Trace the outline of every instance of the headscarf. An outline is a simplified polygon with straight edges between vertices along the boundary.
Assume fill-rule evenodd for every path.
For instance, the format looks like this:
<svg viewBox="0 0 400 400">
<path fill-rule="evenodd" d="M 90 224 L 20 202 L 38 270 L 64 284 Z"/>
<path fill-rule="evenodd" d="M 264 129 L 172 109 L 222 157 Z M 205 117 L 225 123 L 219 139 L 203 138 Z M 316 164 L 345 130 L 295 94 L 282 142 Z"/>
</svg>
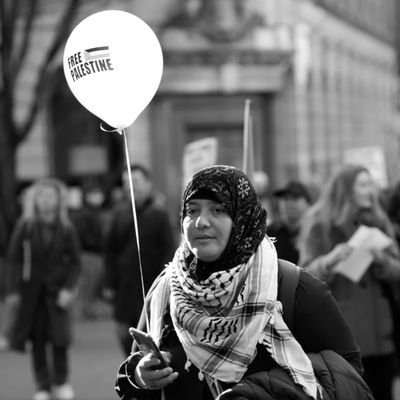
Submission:
<svg viewBox="0 0 400 400">
<path fill-rule="evenodd" d="M 204 279 L 212 272 L 229 269 L 233 267 L 247 262 L 251 256 L 256 250 L 266 234 L 266 221 L 267 213 L 260 203 L 257 193 L 247 176 L 240 170 L 231 166 L 217 165 L 202 169 L 194 175 L 187 185 L 183 195 L 181 215 L 181 226 L 186 214 L 186 208 L 189 201 L 196 198 L 209 199 L 219 202 L 225 206 L 233 222 L 231 234 L 225 250 L 217 260 L 208 264 L 196 259 L 189 249 L 187 244 L 183 244 L 185 258 L 190 266 L 190 272 L 199 279 Z"/>
</svg>

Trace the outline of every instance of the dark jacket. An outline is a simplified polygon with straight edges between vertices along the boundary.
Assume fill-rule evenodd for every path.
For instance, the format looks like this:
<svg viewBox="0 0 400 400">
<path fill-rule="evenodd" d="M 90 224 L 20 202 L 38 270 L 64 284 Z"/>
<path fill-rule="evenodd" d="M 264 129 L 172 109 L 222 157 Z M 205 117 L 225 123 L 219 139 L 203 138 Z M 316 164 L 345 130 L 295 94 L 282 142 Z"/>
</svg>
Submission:
<svg viewBox="0 0 400 400">
<path fill-rule="evenodd" d="M 0 210 L 0 299 L 3 299 L 5 293 L 6 287 L 6 277 L 5 258 L 7 250 L 8 234 L 8 228 L 5 219 Z"/>
<path fill-rule="evenodd" d="M 325 350 L 331 350 L 340 354 L 361 374 L 362 370 L 359 350 L 348 326 L 325 284 L 313 277 L 305 271 L 301 271 L 300 278 L 296 291 L 293 313 L 293 327 L 292 332 L 296 339 L 302 346 L 306 353 L 315 353 Z M 196 370 L 193 366 L 187 373 L 183 367 L 186 360 L 185 355 L 174 330 L 168 312 L 164 317 L 164 329 L 160 349 L 171 352 L 172 356 L 171 367 L 180 374 L 179 378 L 172 384 L 165 389 L 166 399 L 181 399 L 184 393 L 191 393 L 191 400 L 207 400 L 212 398 L 205 382 L 198 379 Z M 117 381 L 117 392 L 124 400 L 128 400 L 133 398 L 154 400 L 159 398 L 159 392 L 139 389 L 133 386 L 126 380 L 121 372 Z M 264 347 L 260 345 L 257 348 L 257 355 L 247 370 L 246 377 L 262 371 L 266 372 L 278 366 Z M 139 359 L 133 358 L 125 361 L 121 366 L 121 371 L 127 371 L 129 376 L 134 377 L 134 371 Z M 278 300 L 282 299 L 281 286 L 282 278 L 281 269 L 279 269 L 278 282 Z M 163 284 L 163 277 L 160 277 L 159 284 Z M 285 304 L 283 304 L 284 316 L 285 320 Z"/>
<path fill-rule="evenodd" d="M 68 345 L 71 339 L 71 330 L 70 311 L 61 308 L 56 305 L 57 296 L 61 289 L 73 290 L 77 283 L 80 270 L 80 246 L 77 234 L 72 224 L 66 226 L 59 223 L 55 224 L 51 241 L 47 246 L 43 241 L 39 222 L 27 222 L 21 219 L 17 224 L 11 237 L 7 259 L 7 293 L 20 293 L 21 299 L 11 339 L 12 348 L 23 350 L 27 339 L 31 336 L 34 322 L 38 312 L 38 304 L 46 303 L 48 310 L 49 323 L 51 327 L 51 339 L 56 345 L 63 346 Z"/>
<path fill-rule="evenodd" d="M 333 351 L 327 350 L 319 353 L 312 353 L 308 354 L 311 360 L 315 374 L 321 385 L 322 391 L 323 400 L 374 400 L 369 388 L 352 366 L 342 357 Z M 218 400 L 290 400 L 308 400 L 309 398 L 280 367 L 276 367 L 268 371 L 260 372 L 250 375 L 244 379 L 238 384 L 221 394 Z"/>
<path fill-rule="evenodd" d="M 130 202 L 125 202 L 114 209 L 105 240 L 105 261 L 107 276 L 106 285 L 115 291 L 114 317 L 118 321 L 135 326 L 138 321 L 143 304 L 138 252 L 132 211 Z M 149 288 L 166 263 L 172 258 L 175 247 L 174 235 L 167 212 L 157 204 L 151 198 L 137 211 L 140 251 L 144 277 L 144 284 L 146 292 Z"/>
<path fill-rule="evenodd" d="M 268 236 L 274 239 L 274 244 L 279 258 L 289 261 L 295 264 L 298 264 L 299 258 L 299 251 L 296 243 L 299 231 L 292 232 L 286 225 L 280 222 L 276 222 L 268 226 L 267 230 Z"/>
</svg>

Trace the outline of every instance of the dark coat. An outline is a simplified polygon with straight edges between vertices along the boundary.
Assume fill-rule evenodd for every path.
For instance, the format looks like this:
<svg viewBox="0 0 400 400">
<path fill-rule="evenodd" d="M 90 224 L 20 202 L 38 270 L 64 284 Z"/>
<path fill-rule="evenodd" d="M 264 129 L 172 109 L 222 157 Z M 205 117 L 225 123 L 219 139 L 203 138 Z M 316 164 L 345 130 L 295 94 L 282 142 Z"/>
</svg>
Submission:
<svg viewBox="0 0 400 400">
<path fill-rule="evenodd" d="M 5 292 L 5 278 L 6 274 L 5 267 L 5 262 L 4 262 L 7 249 L 8 234 L 8 230 L 5 218 L 4 217 L 0 211 L 0 299 L 3 299 Z"/>
<path fill-rule="evenodd" d="M 342 357 L 338 354 L 330 350 L 326 350 L 319 353 L 309 354 L 315 374 L 321 385 L 323 393 L 323 400 L 374 400 L 371 392 L 367 385 L 351 365 Z M 259 372 L 249 376 L 233 387 L 220 395 L 219 400 L 238 400 L 242 399 L 251 400 L 305 400 L 310 399 L 302 390 L 299 386 L 295 385 L 293 381 L 285 371 L 279 367 L 275 367 L 269 371 Z"/>
<path fill-rule="evenodd" d="M 279 258 L 289 261 L 295 264 L 297 264 L 299 260 L 299 251 L 297 247 L 297 243 L 298 231 L 293 232 L 284 224 L 280 222 L 276 222 L 267 227 L 267 232 L 269 237 L 274 239 L 274 244 Z"/>
<path fill-rule="evenodd" d="M 105 240 L 105 261 L 107 276 L 107 285 L 115 291 L 114 316 L 116 320 L 133 326 L 137 324 L 143 304 L 138 252 L 132 212 L 130 201 L 117 206 L 113 213 Z M 167 212 L 150 198 L 137 212 L 141 260 L 143 269 L 144 284 L 146 293 L 154 280 L 162 270 L 167 262 L 171 261 L 175 248 L 174 234 Z"/>
<path fill-rule="evenodd" d="M 42 238 L 40 223 L 31 221 L 20 220 L 17 224 L 11 237 L 7 259 L 7 293 L 20 293 L 21 299 L 11 339 L 11 346 L 18 350 L 24 350 L 26 340 L 32 336 L 36 317 L 43 314 L 43 307 L 47 307 L 48 321 L 49 326 L 47 330 L 52 333 L 49 338 L 56 346 L 67 346 L 71 340 L 71 329 L 70 310 L 61 308 L 56 305 L 57 296 L 61 289 L 73 290 L 77 283 L 80 270 L 80 246 L 77 234 L 72 224 L 67 226 L 57 223 L 53 229 L 51 242 L 46 245 Z M 43 336 L 49 332 L 42 332 Z"/>
</svg>

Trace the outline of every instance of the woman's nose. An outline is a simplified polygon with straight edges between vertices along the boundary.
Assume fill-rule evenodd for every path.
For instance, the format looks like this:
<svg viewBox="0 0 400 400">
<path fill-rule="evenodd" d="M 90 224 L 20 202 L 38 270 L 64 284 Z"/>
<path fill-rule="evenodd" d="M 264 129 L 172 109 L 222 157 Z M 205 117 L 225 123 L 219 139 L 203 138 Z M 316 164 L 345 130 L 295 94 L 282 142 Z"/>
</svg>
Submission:
<svg viewBox="0 0 400 400">
<path fill-rule="evenodd" d="M 202 228 L 209 227 L 210 225 L 210 221 L 207 214 L 205 213 L 201 213 L 196 220 L 196 227 L 198 228 Z"/>
</svg>

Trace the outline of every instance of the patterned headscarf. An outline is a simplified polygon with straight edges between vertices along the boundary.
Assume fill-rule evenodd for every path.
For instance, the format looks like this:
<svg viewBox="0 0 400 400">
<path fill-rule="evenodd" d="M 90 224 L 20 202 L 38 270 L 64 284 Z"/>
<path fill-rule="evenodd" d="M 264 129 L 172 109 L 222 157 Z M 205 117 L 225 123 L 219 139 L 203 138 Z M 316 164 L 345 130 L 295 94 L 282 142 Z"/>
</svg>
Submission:
<svg viewBox="0 0 400 400">
<path fill-rule="evenodd" d="M 196 173 L 189 182 L 183 195 L 181 215 L 181 226 L 186 213 L 186 209 L 188 201 L 195 198 L 211 199 L 224 205 L 233 221 L 231 236 L 224 251 L 218 259 L 210 264 L 196 260 L 186 244 L 184 244 L 184 253 L 189 265 L 192 264 L 192 270 L 199 278 L 204 278 L 212 272 L 229 269 L 239 264 L 246 263 L 256 250 L 266 234 L 266 211 L 261 205 L 257 193 L 247 176 L 240 170 L 231 166 L 218 165 L 205 168 Z"/>
</svg>

